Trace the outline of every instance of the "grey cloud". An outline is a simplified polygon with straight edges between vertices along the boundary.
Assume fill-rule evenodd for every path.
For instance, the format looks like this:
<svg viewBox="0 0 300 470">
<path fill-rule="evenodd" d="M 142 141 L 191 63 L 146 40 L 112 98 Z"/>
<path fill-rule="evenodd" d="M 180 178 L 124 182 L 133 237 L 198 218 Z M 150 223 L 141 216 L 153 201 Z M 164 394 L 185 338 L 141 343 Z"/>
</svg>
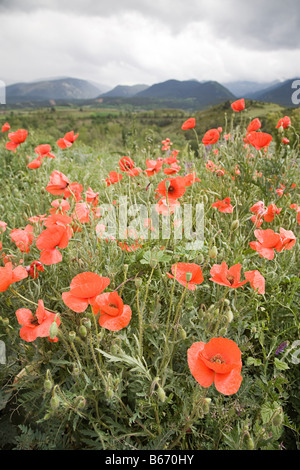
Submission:
<svg viewBox="0 0 300 470">
<path fill-rule="evenodd" d="M 0 12 L 9 12 L 25 11 L 29 13 L 41 9 L 48 9 L 58 12 L 68 12 L 73 15 L 108 17 L 135 12 L 161 23 L 163 27 L 168 29 L 175 35 L 188 27 L 192 23 L 199 23 L 199 28 L 208 23 L 215 35 L 215 42 L 219 39 L 226 39 L 232 43 L 237 42 L 246 49 L 263 49 L 267 50 L 282 49 L 297 49 L 300 45 L 300 5 L 299 0 L 253 0 L 249 1 L 233 0 L 190 0 L 186 3 L 182 0 L 166 0 L 159 2 L 153 2 L 153 0 L 112 0 L 108 1 L 82 0 L 54 0 L 41 2 L 37 0 L 0 0 Z"/>
</svg>

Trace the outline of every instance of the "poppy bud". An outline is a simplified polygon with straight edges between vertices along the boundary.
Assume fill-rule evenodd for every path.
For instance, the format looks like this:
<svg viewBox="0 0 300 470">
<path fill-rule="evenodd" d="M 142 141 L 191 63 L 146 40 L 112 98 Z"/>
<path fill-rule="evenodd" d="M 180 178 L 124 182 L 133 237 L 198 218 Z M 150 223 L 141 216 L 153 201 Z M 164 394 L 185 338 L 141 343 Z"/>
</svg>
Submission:
<svg viewBox="0 0 300 470">
<path fill-rule="evenodd" d="M 151 259 L 149 263 L 149 264 L 151 268 L 155 268 L 155 267 L 157 263 L 157 261 L 153 259 Z"/>
<path fill-rule="evenodd" d="M 162 387 L 158 386 L 158 388 L 157 393 L 159 398 L 161 402 L 165 402 L 166 396 L 165 392 Z"/>
<path fill-rule="evenodd" d="M 168 191 L 169 188 L 171 184 L 172 183 L 168 180 L 166 180 L 165 183 L 166 190 Z"/>
<path fill-rule="evenodd" d="M 75 400 L 75 403 L 74 404 L 77 409 L 84 409 L 86 405 L 86 399 L 82 396 L 77 396 Z"/>
<path fill-rule="evenodd" d="M 215 258 L 217 257 L 218 253 L 217 247 L 215 246 L 214 246 L 209 250 L 209 254 L 210 258 L 214 259 Z"/>
<path fill-rule="evenodd" d="M 231 225 L 231 231 L 235 231 L 239 226 L 239 220 L 234 220 Z"/>
<path fill-rule="evenodd" d="M 53 385 L 51 380 L 47 379 L 44 382 L 44 388 L 46 392 L 50 392 L 52 389 Z"/>
<path fill-rule="evenodd" d="M 189 282 L 191 281 L 192 277 L 192 273 L 191 272 L 187 272 L 186 275 L 186 281 Z"/>
<path fill-rule="evenodd" d="M 41 194 L 45 194 L 45 189 L 43 186 L 41 189 Z"/>
<path fill-rule="evenodd" d="M 136 288 L 140 288 L 142 284 L 142 278 L 135 278 L 135 282 Z"/>
<path fill-rule="evenodd" d="M 2 318 L 2 322 L 4 326 L 8 326 L 9 324 L 10 323 L 8 318 Z"/>
<path fill-rule="evenodd" d="M 123 267 L 123 271 L 125 275 L 127 274 L 129 266 L 128 264 L 124 264 Z"/>
<path fill-rule="evenodd" d="M 117 354 L 119 351 L 119 346 L 116 344 L 114 344 L 111 346 L 111 350 L 113 354 Z"/>
<path fill-rule="evenodd" d="M 111 399 L 114 395 L 114 394 L 113 390 L 109 389 L 107 390 L 106 390 L 105 394 L 108 399 Z"/>
<path fill-rule="evenodd" d="M 185 330 L 181 327 L 179 329 L 179 335 L 182 340 L 185 340 L 187 335 Z"/>
<path fill-rule="evenodd" d="M 57 410 L 59 408 L 60 402 L 60 401 L 57 395 L 54 393 L 51 398 L 50 401 L 50 406 L 52 410 Z"/>
<path fill-rule="evenodd" d="M 74 331 L 70 331 L 69 334 L 69 338 L 71 342 L 75 342 L 74 341 L 76 337 L 76 333 Z"/>
<path fill-rule="evenodd" d="M 91 320 L 87 318 L 83 318 L 85 319 L 82 319 L 82 324 L 88 329 L 92 328 L 91 327 Z"/>
<path fill-rule="evenodd" d="M 54 340 L 57 335 L 58 331 L 58 326 L 55 320 L 51 325 L 49 329 L 49 335 L 50 339 Z"/>
<path fill-rule="evenodd" d="M 81 337 L 85 338 L 87 335 L 87 328 L 83 325 L 82 324 L 79 328 L 79 333 Z"/>
<path fill-rule="evenodd" d="M 254 450 L 255 447 L 254 442 L 250 435 L 248 435 L 247 442 L 247 449 L 250 450 Z"/>
<path fill-rule="evenodd" d="M 230 323 L 231 323 L 234 317 L 233 314 L 232 310 L 228 310 L 226 313 L 227 319 L 229 324 Z"/>
<path fill-rule="evenodd" d="M 202 409 L 203 413 L 206 414 L 209 412 L 211 400 L 210 398 L 205 398 L 203 401 L 202 406 L 203 404 Z"/>
</svg>

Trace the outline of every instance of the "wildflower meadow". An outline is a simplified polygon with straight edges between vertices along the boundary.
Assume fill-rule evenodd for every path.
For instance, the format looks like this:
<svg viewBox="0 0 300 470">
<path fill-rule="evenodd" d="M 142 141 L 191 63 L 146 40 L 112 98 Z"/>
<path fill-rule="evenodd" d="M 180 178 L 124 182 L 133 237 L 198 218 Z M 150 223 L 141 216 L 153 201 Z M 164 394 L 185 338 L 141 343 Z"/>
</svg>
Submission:
<svg viewBox="0 0 300 470">
<path fill-rule="evenodd" d="M 95 133 L 89 142 L 89 129 L 80 122 L 80 114 L 67 129 L 63 120 L 47 134 L 47 126 L 22 118 L 22 126 L 10 112 L 1 115 L 0 164 L 0 374 L 1 448 L 18 450 L 282 450 L 293 450 L 299 447 L 299 367 L 300 357 L 299 312 L 300 303 L 299 244 L 300 207 L 299 134 L 291 115 L 275 116 L 271 130 L 264 127 L 264 119 L 248 114 L 252 104 L 240 98 L 218 115 L 220 120 L 211 125 L 201 120 L 201 114 L 182 114 L 170 134 L 166 126 L 138 128 L 140 113 L 127 113 L 128 128 L 114 148 L 113 141 L 107 146 L 113 127 L 105 129 L 106 140 Z"/>
</svg>

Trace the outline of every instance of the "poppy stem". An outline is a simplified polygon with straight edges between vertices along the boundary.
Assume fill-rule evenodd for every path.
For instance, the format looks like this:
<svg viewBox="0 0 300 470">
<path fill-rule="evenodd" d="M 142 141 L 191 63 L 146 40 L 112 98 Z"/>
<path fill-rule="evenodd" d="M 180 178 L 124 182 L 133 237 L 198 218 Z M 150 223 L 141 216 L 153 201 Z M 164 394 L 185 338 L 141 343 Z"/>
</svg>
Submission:
<svg viewBox="0 0 300 470">
<path fill-rule="evenodd" d="M 137 306 L 139 321 L 139 343 L 140 355 L 142 358 L 143 352 L 143 313 L 145 308 L 146 302 L 148 295 L 149 287 L 155 267 L 156 266 L 154 266 L 151 271 L 146 287 L 146 291 L 142 307 L 140 310 L 139 301 L 139 288 L 137 288 Z"/>
<path fill-rule="evenodd" d="M 228 292 L 229 292 L 229 288 L 227 287 L 224 294 L 222 303 L 220 312 L 219 313 L 219 317 L 216 324 L 214 332 L 214 334 L 215 336 L 217 332 L 220 324 L 224 308 L 225 302 L 226 297 Z"/>
<path fill-rule="evenodd" d="M 36 306 L 37 308 L 38 306 L 38 304 L 32 301 L 31 301 L 25 297 L 20 294 L 15 290 L 11 287 L 9 287 L 10 291 L 14 294 L 21 298 L 27 302 L 32 304 Z M 44 309 L 52 313 L 58 314 L 59 313 L 48 308 L 46 308 Z"/>
<path fill-rule="evenodd" d="M 174 345 L 176 338 L 179 323 L 181 314 L 181 306 L 183 302 L 187 290 L 188 284 L 187 282 L 186 285 L 182 294 L 176 310 L 173 322 L 167 333 L 165 345 L 161 367 L 159 373 L 160 376 L 172 358 L 174 350 Z M 167 360 L 166 359 L 167 346 L 168 346 L 169 339 L 171 332 L 174 328 L 174 331 L 172 343 L 172 349 Z M 175 277 L 174 275 L 174 279 L 175 281 Z"/>
</svg>

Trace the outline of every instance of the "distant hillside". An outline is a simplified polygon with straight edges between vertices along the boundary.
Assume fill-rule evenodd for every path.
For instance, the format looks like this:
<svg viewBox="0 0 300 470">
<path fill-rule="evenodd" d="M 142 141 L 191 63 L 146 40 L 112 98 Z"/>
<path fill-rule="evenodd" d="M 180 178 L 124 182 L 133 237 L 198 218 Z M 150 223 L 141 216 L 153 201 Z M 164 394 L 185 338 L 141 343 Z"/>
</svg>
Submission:
<svg viewBox="0 0 300 470">
<path fill-rule="evenodd" d="M 254 97 L 256 93 L 261 93 L 268 88 L 275 86 L 281 83 L 277 80 L 272 82 L 266 82 L 244 81 L 236 81 L 221 83 L 231 92 L 238 98 L 250 98 Z"/>
<path fill-rule="evenodd" d="M 295 79 L 290 79 L 280 83 L 272 86 L 262 91 L 252 94 L 251 99 L 256 99 L 254 100 L 260 101 L 279 104 L 279 105 L 289 107 L 299 106 L 299 102 L 298 104 L 292 102 L 292 96 L 296 89 L 292 87 L 292 83 L 296 80 L 300 80 L 299 78 L 293 78 Z M 299 98 L 300 97 L 300 93 L 298 93 Z"/>
<path fill-rule="evenodd" d="M 194 80 L 181 81 L 175 80 L 170 80 L 155 84 L 140 92 L 135 95 L 137 97 L 144 97 L 160 99 L 172 99 L 179 100 L 186 99 L 194 99 L 198 102 L 199 106 L 206 106 L 220 103 L 226 100 L 235 99 L 235 96 L 226 88 L 215 81 L 201 82 Z"/>
<path fill-rule="evenodd" d="M 67 100 L 92 99 L 98 96 L 101 92 L 101 90 L 86 80 L 71 78 L 60 78 L 62 79 L 57 79 L 26 83 L 19 83 L 7 86 L 6 91 L 6 98 L 7 104 L 11 104 L 32 101 L 36 102 L 50 100 Z"/>
<path fill-rule="evenodd" d="M 136 85 L 129 86 L 123 85 L 119 85 L 107 92 L 102 94 L 101 97 L 125 97 L 123 98 L 131 97 L 135 95 L 140 92 L 144 91 L 150 86 L 142 84 L 138 84 Z"/>
</svg>

